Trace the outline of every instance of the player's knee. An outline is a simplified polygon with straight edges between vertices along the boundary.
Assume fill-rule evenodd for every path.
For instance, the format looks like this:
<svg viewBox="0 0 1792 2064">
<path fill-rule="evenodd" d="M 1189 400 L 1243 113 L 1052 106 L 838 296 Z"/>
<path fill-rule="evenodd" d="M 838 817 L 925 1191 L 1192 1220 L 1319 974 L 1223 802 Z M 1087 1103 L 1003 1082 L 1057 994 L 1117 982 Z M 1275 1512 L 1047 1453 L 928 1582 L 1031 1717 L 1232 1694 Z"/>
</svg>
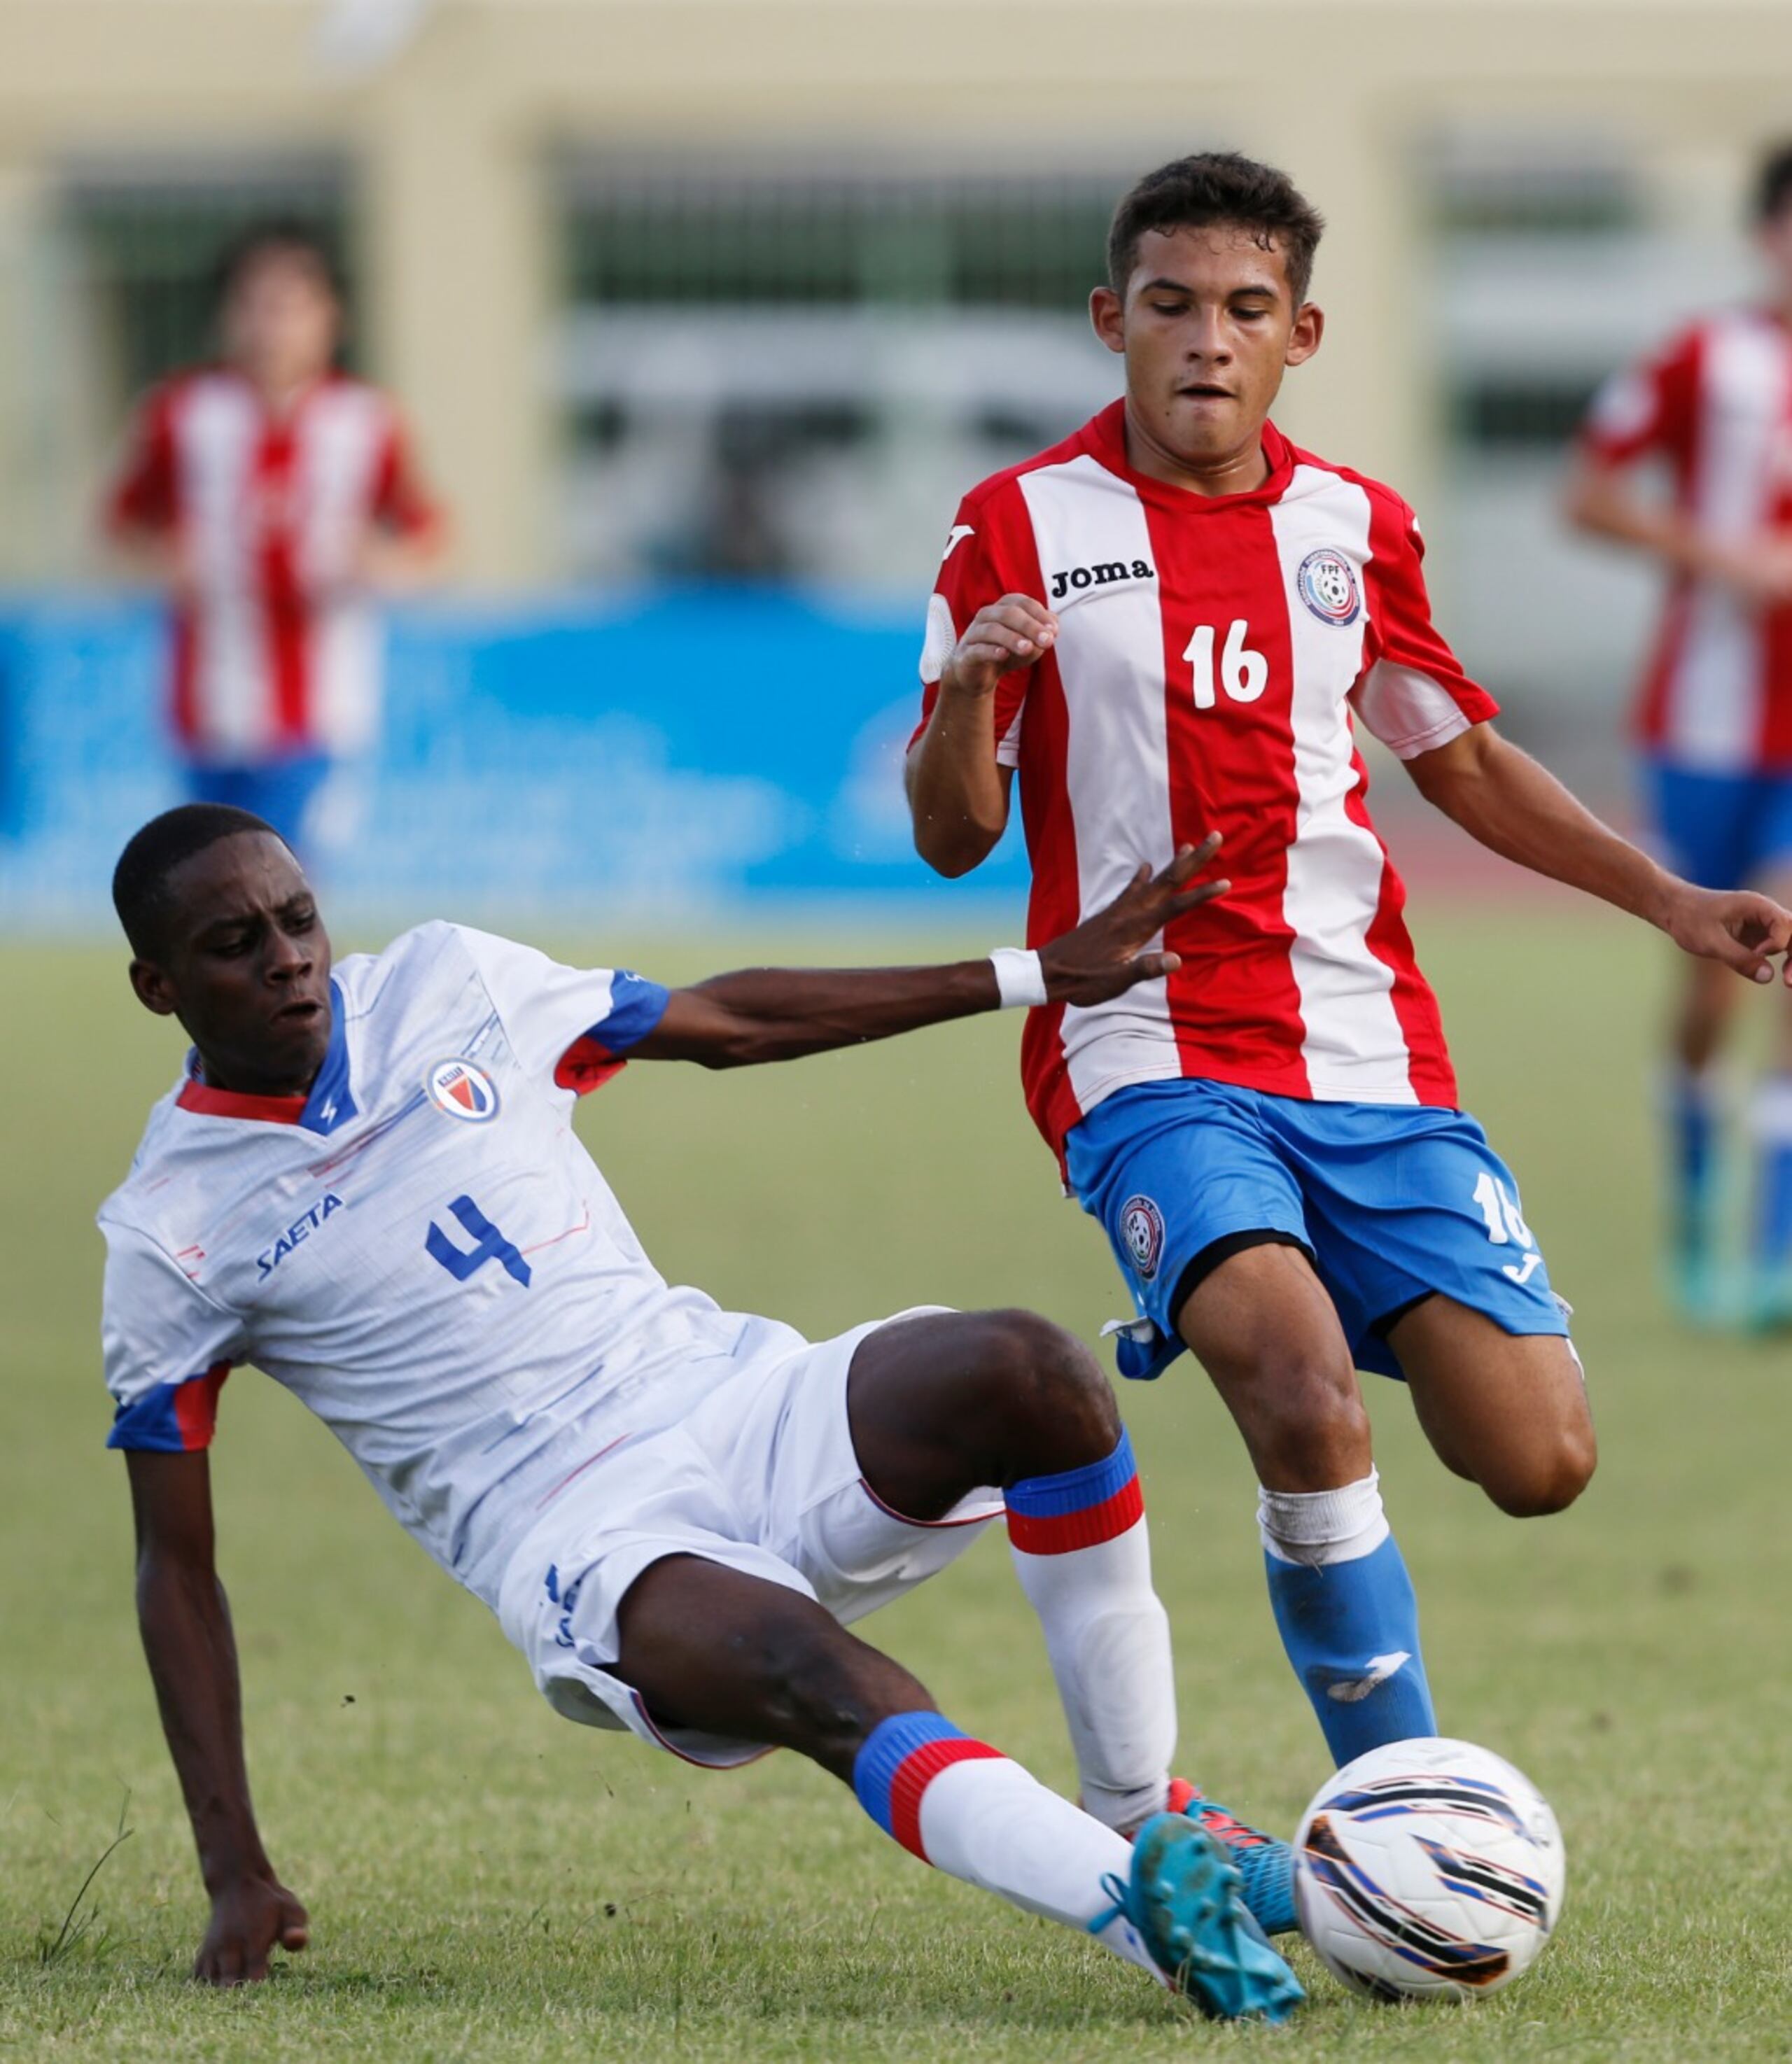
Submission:
<svg viewBox="0 0 1792 2064">
<path fill-rule="evenodd" d="M 1083 1343 L 1063 1328 L 1030 1311 L 1011 1309 L 983 1314 L 977 1362 L 980 1380 L 1019 1439 L 1028 1429 L 1047 1424 L 1068 1437 L 1079 1434 L 1104 1452 L 1119 1438 L 1120 1419 L 1112 1387 L 1101 1368 Z"/>
<path fill-rule="evenodd" d="M 1483 1486 L 1492 1502 L 1507 1515 L 1517 1518 L 1543 1518 L 1565 1510 L 1580 1498 L 1596 1472 L 1597 1457 L 1596 1440 L 1590 1424 L 1561 1429 L 1551 1441 L 1532 1448 L 1517 1465 L 1491 1473 Z"/>
<path fill-rule="evenodd" d="M 1322 1360 L 1286 1363 L 1259 1387 L 1253 1406 L 1251 1446 L 1260 1476 L 1287 1489 L 1326 1490 L 1367 1473 L 1371 1449 L 1370 1421 L 1353 1376 Z"/>
</svg>

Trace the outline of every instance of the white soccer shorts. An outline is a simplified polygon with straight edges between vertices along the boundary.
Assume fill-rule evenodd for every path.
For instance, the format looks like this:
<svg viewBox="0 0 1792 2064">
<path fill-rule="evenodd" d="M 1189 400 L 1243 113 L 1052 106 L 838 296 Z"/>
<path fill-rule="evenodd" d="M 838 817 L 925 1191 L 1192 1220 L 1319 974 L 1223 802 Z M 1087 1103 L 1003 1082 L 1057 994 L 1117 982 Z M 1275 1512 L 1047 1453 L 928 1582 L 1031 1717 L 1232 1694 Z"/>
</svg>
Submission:
<svg viewBox="0 0 1792 2064">
<path fill-rule="evenodd" d="M 670 1429 L 624 1441 L 583 1473 L 521 1542 L 506 1571 L 498 1607 L 503 1631 L 529 1661 L 537 1686 L 559 1713 L 585 1724 L 630 1730 L 643 1739 L 704 1765 L 724 1768 L 753 1760 L 765 1746 L 657 1726 L 636 1692 L 609 1672 L 620 1647 L 616 1615 L 629 1586 L 652 1564 L 669 1555 L 695 1555 L 813 1597 L 846 1625 L 893 1601 L 954 1562 L 1004 1509 L 999 1490 L 976 1490 L 937 1522 L 912 1522 L 882 1505 L 870 1491 L 851 1439 L 846 1404 L 847 1374 L 857 1345 L 881 1326 L 941 1308 L 918 1308 L 775 1358 L 749 1364 L 709 1392 L 689 1417 Z"/>
</svg>

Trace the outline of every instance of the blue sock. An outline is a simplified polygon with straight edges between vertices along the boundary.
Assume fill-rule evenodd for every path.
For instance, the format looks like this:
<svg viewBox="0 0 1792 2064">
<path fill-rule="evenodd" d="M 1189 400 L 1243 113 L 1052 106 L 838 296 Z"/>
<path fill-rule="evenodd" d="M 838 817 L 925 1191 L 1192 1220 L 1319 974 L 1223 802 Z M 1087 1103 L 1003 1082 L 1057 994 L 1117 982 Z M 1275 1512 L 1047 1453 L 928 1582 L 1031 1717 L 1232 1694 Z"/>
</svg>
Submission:
<svg viewBox="0 0 1792 2064">
<path fill-rule="evenodd" d="M 1792 1077 L 1778 1074 L 1764 1082 L 1757 1093 L 1752 1117 L 1758 1155 L 1754 1256 L 1758 1268 L 1770 1272 L 1785 1269 L 1792 1260 Z"/>
<path fill-rule="evenodd" d="M 1265 1560 L 1272 1605 L 1285 1652 L 1313 1706 L 1330 1749 L 1339 1766 L 1383 1744 L 1437 1733 L 1436 1719 L 1423 1663 L 1415 1595 L 1397 1543 L 1389 1534 L 1370 1554 L 1318 1566 L 1290 1562 L 1266 1550 Z"/>
<path fill-rule="evenodd" d="M 1676 1241 L 1683 1254 L 1701 1259 L 1711 1240 L 1718 1115 L 1709 1075 L 1678 1068 L 1669 1080 L 1667 1102 L 1671 1144 L 1671 1175 Z"/>
</svg>

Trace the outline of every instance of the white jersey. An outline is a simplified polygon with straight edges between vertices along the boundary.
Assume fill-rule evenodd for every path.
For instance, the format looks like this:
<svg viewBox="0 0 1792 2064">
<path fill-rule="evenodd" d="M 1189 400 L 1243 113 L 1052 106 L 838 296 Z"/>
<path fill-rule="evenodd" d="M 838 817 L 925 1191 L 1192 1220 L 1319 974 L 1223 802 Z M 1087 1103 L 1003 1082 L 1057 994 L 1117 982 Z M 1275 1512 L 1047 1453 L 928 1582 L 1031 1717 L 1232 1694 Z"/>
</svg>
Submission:
<svg viewBox="0 0 1792 2064">
<path fill-rule="evenodd" d="M 655 1270 L 570 1122 L 576 1096 L 607 1078 L 660 1019 L 666 990 L 625 971 L 572 971 L 527 946 L 438 921 L 406 933 L 380 955 L 348 957 L 334 971 L 334 1022 L 328 1055 L 308 1098 L 250 1098 L 208 1087 L 192 1070 L 155 1108 L 129 1176 L 99 1214 L 108 1249 L 103 1300 L 104 1371 L 118 1409 L 109 1445 L 174 1451 L 208 1445 L 224 1375 L 251 1361 L 299 1397 L 340 1437 L 406 1530 L 461 1582 L 494 1606 L 508 1554 L 555 1494 L 621 1440 L 676 1424 L 713 1384 L 761 1355 L 785 1355 L 804 1344 L 789 1327 L 724 1312 L 700 1291 L 668 1286 Z"/>
</svg>

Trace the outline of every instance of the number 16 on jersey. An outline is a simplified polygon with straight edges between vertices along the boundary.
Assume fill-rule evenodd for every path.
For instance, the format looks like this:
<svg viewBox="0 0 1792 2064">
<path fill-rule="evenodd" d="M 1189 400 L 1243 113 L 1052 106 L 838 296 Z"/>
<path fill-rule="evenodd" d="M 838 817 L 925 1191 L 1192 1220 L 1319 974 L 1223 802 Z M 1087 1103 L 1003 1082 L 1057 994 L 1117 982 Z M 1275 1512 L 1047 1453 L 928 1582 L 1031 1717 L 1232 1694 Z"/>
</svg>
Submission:
<svg viewBox="0 0 1792 2064">
<path fill-rule="evenodd" d="M 1216 626 L 1204 623 L 1195 627 L 1183 657 L 1192 663 L 1193 704 L 1199 710 L 1215 707 L 1221 687 L 1230 701 L 1249 704 L 1261 697 L 1267 683 L 1269 667 L 1265 655 L 1247 647 L 1248 624 L 1245 619 L 1233 619 L 1228 628 L 1215 669 Z"/>
</svg>

